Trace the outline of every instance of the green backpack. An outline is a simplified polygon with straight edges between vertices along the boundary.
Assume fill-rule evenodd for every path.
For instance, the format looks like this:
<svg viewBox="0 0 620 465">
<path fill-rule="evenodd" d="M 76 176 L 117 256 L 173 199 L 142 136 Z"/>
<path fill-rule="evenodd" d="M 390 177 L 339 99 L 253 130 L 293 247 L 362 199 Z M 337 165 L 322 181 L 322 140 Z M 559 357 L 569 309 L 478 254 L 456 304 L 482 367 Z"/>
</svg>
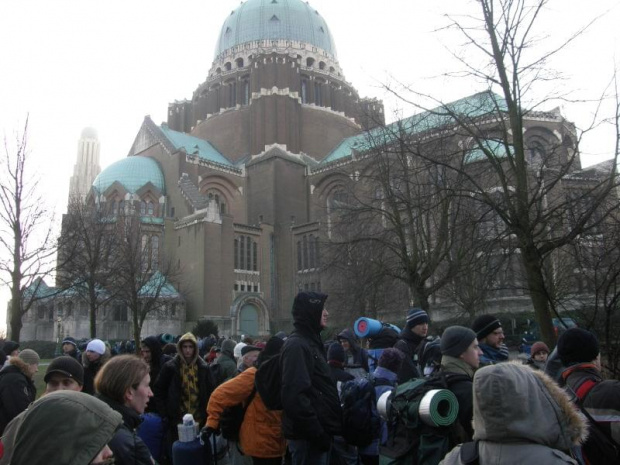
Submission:
<svg viewBox="0 0 620 465">
<path fill-rule="evenodd" d="M 395 389 L 390 397 L 387 422 L 388 436 L 386 443 L 380 446 L 380 465 L 437 465 L 458 442 L 460 426 L 457 421 L 458 409 L 458 401 L 452 392 L 448 390 L 450 384 L 460 380 L 471 380 L 465 375 L 439 373 L 430 378 L 416 379 L 402 384 Z M 432 401 L 423 401 L 426 394 L 433 390 L 441 390 L 431 395 Z M 421 405 L 423 414 L 419 414 Z"/>
</svg>

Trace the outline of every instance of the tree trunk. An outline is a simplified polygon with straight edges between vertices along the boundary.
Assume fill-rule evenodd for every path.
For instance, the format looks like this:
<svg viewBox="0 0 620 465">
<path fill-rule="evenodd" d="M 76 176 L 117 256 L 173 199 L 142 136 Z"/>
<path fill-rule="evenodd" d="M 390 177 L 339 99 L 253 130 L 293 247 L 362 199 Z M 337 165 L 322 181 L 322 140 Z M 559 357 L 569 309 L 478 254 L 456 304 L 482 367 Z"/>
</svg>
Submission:
<svg viewBox="0 0 620 465">
<path fill-rule="evenodd" d="M 8 339 L 16 342 L 20 342 L 20 334 L 22 326 L 21 303 L 20 295 L 19 290 L 13 287 L 11 290 L 12 297 L 11 304 L 9 311 L 10 313 L 10 321 Z"/>
<path fill-rule="evenodd" d="M 521 249 L 521 256 L 527 280 L 530 297 L 535 313 L 535 317 L 540 329 L 541 338 L 548 346 L 553 347 L 556 343 L 556 337 L 552 322 L 552 315 L 549 302 L 545 288 L 545 284 L 543 272 L 543 267 L 537 251 L 534 246 Z"/>
</svg>

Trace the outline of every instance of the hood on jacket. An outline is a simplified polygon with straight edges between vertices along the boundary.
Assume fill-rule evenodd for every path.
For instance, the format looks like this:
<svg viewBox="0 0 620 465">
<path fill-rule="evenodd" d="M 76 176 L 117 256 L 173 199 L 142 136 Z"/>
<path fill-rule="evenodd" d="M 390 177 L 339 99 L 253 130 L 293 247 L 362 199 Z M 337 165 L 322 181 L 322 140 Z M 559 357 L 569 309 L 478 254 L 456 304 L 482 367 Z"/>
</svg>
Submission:
<svg viewBox="0 0 620 465">
<path fill-rule="evenodd" d="M 357 343 L 357 339 L 353 330 L 346 328 L 348 329 L 345 329 L 337 335 L 337 340 L 339 341 L 343 339 L 348 341 L 350 345 L 351 349 L 351 352 L 355 352 L 357 351 L 359 347 Z"/>
<path fill-rule="evenodd" d="M 543 373 L 520 363 L 502 363 L 481 368 L 475 373 L 473 391 L 473 413 L 474 440 L 482 440 L 502 443 L 520 441 L 535 443 L 566 452 L 573 446 L 582 443 L 587 437 L 587 424 L 583 415 L 572 403 L 568 395 L 550 378 Z"/>
<path fill-rule="evenodd" d="M 159 365 L 160 363 L 162 352 L 162 347 L 159 341 L 160 341 L 158 337 L 154 336 L 148 336 L 141 341 L 142 344 L 146 345 L 149 349 L 151 353 L 151 363 L 154 365 Z"/>
<path fill-rule="evenodd" d="M 181 347 L 183 342 L 192 342 L 194 346 L 194 356 L 189 364 L 195 363 L 199 356 L 198 351 L 198 345 L 196 337 L 190 332 L 183 334 L 179 340 L 177 344 L 177 355 L 180 359 L 184 361 L 184 357 L 183 356 Z"/>
<path fill-rule="evenodd" d="M 32 380 L 33 377 L 29 371 L 29 367 L 28 364 L 18 357 L 11 357 L 9 360 L 9 365 L 2 370 L 0 374 L 4 374 L 9 373 L 14 370 L 6 370 L 10 367 L 13 367 L 20 372 L 30 380 Z"/>
<path fill-rule="evenodd" d="M 233 352 L 236 345 L 235 341 L 231 339 L 227 339 L 222 342 L 221 349 L 222 354 L 226 354 L 227 355 L 231 358 L 235 358 Z"/>
<path fill-rule="evenodd" d="M 300 292 L 295 298 L 292 309 L 293 323 L 294 327 L 298 329 L 305 329 L 313 333 L 318 334 L 322 331 L 321 322 L 322 312 L 328 295 L 316 292 Z"/>
<path fill-rule="evenodd" d="M 11 465 L 47 465 L 51 461 L 56 465 L 88 465 L 111 439 L 122 421 L 120 413 L 116 412 L 103 402 L 85 393 L 70 391 L 56 391 L 42 397 L 31 405 L 21 417 L 21 423 L 16 434 Z M 66 421 L 58 421 L 59 418 L 70 418 Z"/>
</svg>

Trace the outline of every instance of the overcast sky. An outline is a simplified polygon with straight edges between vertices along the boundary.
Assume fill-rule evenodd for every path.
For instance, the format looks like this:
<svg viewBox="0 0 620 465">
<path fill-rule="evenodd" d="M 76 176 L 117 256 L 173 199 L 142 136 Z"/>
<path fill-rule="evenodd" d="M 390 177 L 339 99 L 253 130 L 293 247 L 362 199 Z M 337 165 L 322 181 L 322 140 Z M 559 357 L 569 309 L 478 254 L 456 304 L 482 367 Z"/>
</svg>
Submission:
<svg viewBox="0 0 620 465">
<path fill-rule="evenodd" d="M 58 216 L 65 211 L 69 180 L 76 159 L 78 139 L 84 127 L 93 126 L 100 136 L 102 168 L 127 155 L 145 115 L 150 115 L 155 123 L 165 122 L 168 102 L 192 97 L 193 91 L 206 77 L 214 56 L 215 45 L 224 19 L 240 4 L 239 0 L 53 0 L 1 0 L 0 8 L 0 133 L 9 135 L 23 125 L 26 115 L 30 115 L 29 140 L 32 155 L 43 177 L 40 185 Z M 463 14 L 475 3 L 469 0 L 311 0 L 310 4 L 325 18 L 335 40 L 339 61 L 346 77 L 362 96 L 384 99 L 388 119 L 397 109 L 412 112 L 382 90 L 380 83 L 399 81 L 434 95 L 445 102 L 485 89 L 478 84 L 465 79 L 449 81 L 438 76 L 457 67 L 450 54 L 462 44 L 462 38 L 437 30 L 446 25 L 445 14 Z M 612 76 L 618 53 L 619 0 L 556 0 L 550 2 L 541 31 L 549 36 L 542 45 L 557 43 L 597 16 L 603 15 L 587 32 L 560 54 L 550 65 L 563 73 L 563 80 L 554 84 L 572 92 L 573 97 L 595 98 L 601 94 Z M 591 164 L 611 157 L 613 153 L 613 133 L 601 131 L 584 141 L 582 148 L 584 164 Z M 593 107 L 589 105 L 563 104 L 562 112 L 580 127 L 588 125 Z M 0 327 L 4 324 L 8 289 L 0 289 Z"/>
</svg>

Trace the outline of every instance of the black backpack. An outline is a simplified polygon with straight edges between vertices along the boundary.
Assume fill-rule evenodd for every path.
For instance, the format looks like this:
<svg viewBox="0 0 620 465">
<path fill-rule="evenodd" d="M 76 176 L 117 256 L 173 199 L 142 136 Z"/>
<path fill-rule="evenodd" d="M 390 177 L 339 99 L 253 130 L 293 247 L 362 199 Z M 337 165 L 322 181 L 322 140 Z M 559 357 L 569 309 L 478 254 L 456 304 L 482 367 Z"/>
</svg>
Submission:
<svg viewBox="0 0 620 465">
<path fill-rule="evenodd" d="M 238 404 L 224 409 L 220 417 L 219 427 L 223 437 L 230 441 L 239 441 L 239 435 L 241 426 L 247 409 L 254 397 L 257 389 L 253 389 L 251 394 L 244 403 Z"/>
<path fill-rule="evenodd" d="M 386 443 L 380 446 L 381 465 L 437 465 L 445 456 L 459 441 L 459 434 L 461 427 L 457 419 L 451 424 L 444 426 L 431 426 L 422 421 L 418 413 L 418 407 L 425 394 L 432 390 L 439 389 L 448 389 L 450 385 L 459 381 L 472 379 L 465 375 L 439 372 L 431 377 L 416 379 L 399 385 L 393 392 L 390 398 L 390 407 L 387 420 L 388 436 Z M 458 403 L 454 397 L 451 408 L 458 412 Z"/>
<path fill-rule="evenodd" d="M 375 439 L 379 438 L 380 426 L 380 419 L 376 409 L 375 383 L 371 377 L 355 378 L 345 382 L 341 386 L 340 394 L 343 416 L 343 421 L 342 436 L 348 444 L 359 447 L 363 447 L 368 445 Z"/>
<path fill-rule="evenodd" d="M 611 436 L 608 432 L 604 430 L 594 418 L 593 419 L 583 404 L 591 389 L 599 383 L 591 379 L 587 379 L 573 390 L 567 385 L 568 392 L 573 395 L 573 401 L 578 407 L 588 420 L 589 425 L 588 437 L 585 443 L 582 447 L 582 451 L 589 463 L 595 464 L 602 463 L 620 463 L 620 445 Z"/>
<path fill-rule="evenodd" d="M 264 404 L 270 410 L 282 410 L 281 387 L 281 377 L 280 354 L 277 354 L 262 362 L 257 371 L 255 377 L 255 388 Z"/>
</svg>

